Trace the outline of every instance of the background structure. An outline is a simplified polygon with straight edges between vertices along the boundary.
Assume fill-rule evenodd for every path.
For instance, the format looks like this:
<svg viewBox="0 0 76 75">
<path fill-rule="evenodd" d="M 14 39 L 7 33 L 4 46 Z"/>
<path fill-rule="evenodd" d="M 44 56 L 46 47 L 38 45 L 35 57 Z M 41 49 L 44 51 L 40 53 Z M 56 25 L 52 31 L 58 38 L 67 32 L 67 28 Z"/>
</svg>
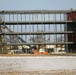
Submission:
<svg viewBox="0 0 76 75">
<path fill-rule="evenodd" d="M 27 11 L 22 10 L 24 11 L 20 10 L 22 11 L 16 10 L 18 11 L 14 10 L 16 11 L 0 11 L 0 18 L 1 20 L 0 25 L 1 23 L 0 27 L 1 31 L 0 29 L 1 35 L 2 36 L 1 39 L 3 40 L 1 40 L 3 44 L 2 45 L 4 48 L 4 45 L 10 45 L 10 46 L 10 49 L 19 49 L 16 47 L 22 46 L 22 47 L 27 45 L 27 46 L 31 47 L 31 45 L 35 46 L 39 46 L 38 47 L 42 45 L 45 46 L 49 45 L 50 46 L 55 46 L 54 49 L 54 51 L 64 50 L 68 52 L 69 51 L 73 52 L 74 50 L 75 52 L 75 47 L 71 46 L 76 44 L 72 44 L 75 43 L 75 38 L 74 38 L 76 34 L 75 29 L 75 27 L 74 27 L 76 23 L 76 11 L 74 10 L 25 10 Z M 54 48 L 52 47 L 47 47 L 50 48 Z M 11 46 L 13 46 L 15 47 L 11 47 Z M 72 27 L 69 26 L 71 25 Z M 45 48 L 47 48 L 46 46 Z"/>
</svg>

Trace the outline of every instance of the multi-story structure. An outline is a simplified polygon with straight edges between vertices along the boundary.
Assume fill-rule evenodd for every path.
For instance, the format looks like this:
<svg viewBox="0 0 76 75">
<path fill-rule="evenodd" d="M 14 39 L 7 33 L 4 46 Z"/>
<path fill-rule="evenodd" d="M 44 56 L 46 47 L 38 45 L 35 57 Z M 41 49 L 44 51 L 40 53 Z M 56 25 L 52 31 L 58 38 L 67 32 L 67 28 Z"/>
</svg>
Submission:
<svg viewBox="0 0 76 75">
<path fill-rule="evenodd" d="M 55 45 L 56 48 L 55 49 L 59 46 L 60 46 L 62 50 L 64 46 L 65 51 L 68 52 L 76 52 L 76 42 L 75 44 L 76 40 L 75 38 L 76 36 L 76 29 L 75 31 L 76 25 L 75 27 L 76 21 L 76 10 L 12 10 L 8 11 L 4 10 L 5 11 L 0 11 L 0 38 L 4 40 L 1 40 L 0 43 L 5 43 L 5 44 L 7 47 L 10 46 L 10 49 L 15 49 L 19 48 L 16 46 L 21 46 L 28 45 L 26 46 L 37 45 L 37 46 L 44 45 Z"/>
</svg>

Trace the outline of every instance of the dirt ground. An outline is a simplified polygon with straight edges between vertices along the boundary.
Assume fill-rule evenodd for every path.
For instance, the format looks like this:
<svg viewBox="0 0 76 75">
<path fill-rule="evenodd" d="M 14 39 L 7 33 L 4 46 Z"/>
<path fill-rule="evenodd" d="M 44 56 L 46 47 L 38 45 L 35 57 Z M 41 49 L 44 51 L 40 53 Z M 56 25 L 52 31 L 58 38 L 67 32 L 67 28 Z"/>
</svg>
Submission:
<svg viewBox="0 0 76 75">
<path fill-rule="evenodd" d="M 7 71 L 3 72 L 0 72 L 0 75 L 76 75 L 76 70 L 53 70 L 51 71 L 29 71 L 23 72 L 17 71 L 11 72 Z"/>
<path fill-rule="evenodd" d="M 76 52 L 74 55 L 74 53 L 72 54 L 46 54 L 48 55 L 40 54 L 0 54 L 1 58 L 3 56 L 4 57 L 5 55 L 5 57 L 18 56 L 76 56 Z"/>
<path fill-rule="evenodd" d="M 3 71 L 0 71 L 0 75 L 76 75 L 76 69 L 72 69 L 72 70 L 63 70 L 63 69 L 60 69 L 60 70 L 47 70 L 47 71 L 12 71 L 12 70 L 9 71 L 9 70 L 3 70 Z M 20 56 L 20 57 L 23 56 L 24 57 L 24 56 L 30 56 L 30 55 L 18 55 L 17 54 L 16 55 L 14 54 L 14 55 L 10 55 L 10 54 L 2 54 L 0 55 L 1 57 L 12 57 L 12 56 Z M 31 55 L 31 56 L 44 56 L 44 55 Z M 51 56 L 55 56 L 55 55 L 51 55 Z M 60 55 L 56 55 L 56 56 L 60 56 Z M 47 55 L 45 55 L 46 57 Z M 65 55 L 63 55 L 64 57 Z M 49 56 L 49 55 L 48 55 Z M 61 56 L 62 56 L 62 55 Z M 67 56 L 67 55 L 66 56 Z"/>
</svg>

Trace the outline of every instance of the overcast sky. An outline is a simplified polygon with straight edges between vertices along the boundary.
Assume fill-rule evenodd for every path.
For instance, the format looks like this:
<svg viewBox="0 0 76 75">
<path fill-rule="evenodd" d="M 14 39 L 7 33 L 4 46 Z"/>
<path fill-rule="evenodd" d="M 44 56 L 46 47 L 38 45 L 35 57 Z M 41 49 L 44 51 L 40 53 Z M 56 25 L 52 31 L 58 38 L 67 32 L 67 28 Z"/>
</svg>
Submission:
<svg viewBox="0 0 76 75">
<path fill-rule="evenodd" d="M 76 0 L 0 0 L 0 10 L 64 10 L 62 9 L 66 10 L 64 9 L 70 9 L 71 8 L 76 9 Z"/>
</svg>

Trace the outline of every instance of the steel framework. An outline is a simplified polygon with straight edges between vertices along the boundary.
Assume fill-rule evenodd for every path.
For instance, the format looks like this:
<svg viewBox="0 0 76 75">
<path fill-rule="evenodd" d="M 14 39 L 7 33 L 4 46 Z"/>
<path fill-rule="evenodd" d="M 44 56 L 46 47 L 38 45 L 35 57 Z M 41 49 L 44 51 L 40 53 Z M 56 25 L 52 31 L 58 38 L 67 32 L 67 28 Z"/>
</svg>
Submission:
<svg viewBox="0 0 76 75">
<path fill-rule="evenodd" d="M 76 10 L 25 10 L 27 11 L 23 10 L 13 10 L 7 11 L 9 10 L 2 10 L 4 11 L 0 11 L 0 36 L 4 36 L 5 38 L 5 42 L 7 46 L 10 45 L 10 46 L 12 45 L 16 46 L 14 45 L 62 45 L 60 44 L 65 45 L 65 48 L 68 52 L 68 44 L 72 44 L 76 42 L 68 42 L 68 40 L 67 35 L 70 34 L 76 33 L 75 31 L 67 31 L 67 24 L 71 24 L 75 23 L 76 25 L 76 21 L 71 20 L 67 20 L 67 13 L 76 12 Z M 16 35 L 20 37 L 21 39 L 26 41 L 26 43 L 22 42 L 11 42 L 11 36 L 16 37 Z M 36 38 L 38 36 L 41 35 L 42 35 L 42 39 L 44 36 L 44 40 L 41 40 L 41 42 L 35 41 L 35 37 Z M 5 26 L 9 27 L 7 28 L 11 30 L 11 31 L 6 30 L 5 27 L 3 28 L 1 28 L 1 26 Z M 9 37 L 9 41 L 10 40 L 8 44 L 6 37 Z M 34 40 L 31 41 L 30 39 L 33 38 Z M 17 37 L 16 39 L 18 39 Z M 39 38 L 38 40 L 40 40 Z"/>
<path fill-rule="evenodd" d="M 4 11 L 0 11 L 0 14 L 63 14 L 70 13 L 74 11 L 76 11 L 76 10 L 8 10 L 10 11 L 6 10 L 2 10 Z"/>
</svg>

